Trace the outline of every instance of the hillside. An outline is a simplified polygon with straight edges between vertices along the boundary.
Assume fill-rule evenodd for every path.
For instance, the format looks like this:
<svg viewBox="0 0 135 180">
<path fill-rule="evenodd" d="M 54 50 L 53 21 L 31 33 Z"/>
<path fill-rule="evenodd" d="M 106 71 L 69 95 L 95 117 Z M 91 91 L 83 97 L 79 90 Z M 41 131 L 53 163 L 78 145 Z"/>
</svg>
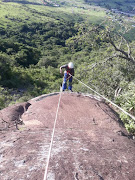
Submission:
<svg viewBox="0 0 135 180">
<path fill-rule="evenodd" d="M 134 17 L 129 17 L 122 14 L 112 12 L 104 7 L 95 4 L 90 5 L 89 2 L 79 0 L 77 1 L 45 1 L 43 4 L 43 1 L 13 1 L 1 1 L 0 4 L 0 60 L 0 109 L 19 102 L 24 102 L 39 95 L 59 91 L 60 85 L 62 81 L 62 76 L 59 72 L 59 67 L 71 61 L 75 64 L 75 76 L 82 81 L 91 86 L 97 91 L 119 105 L 120 106 L 133 115 L 135 115 L 135 106 L 134 93 L 135 79 L 134 75 L 135 63 L 134 57 L 135 57 L 134 45 L 135 39 Z M 127 116 L 121 113 L 121 117 L 128 131 L 133 134 L 135 129 L 134 121 Z M 82 86 L 74 79 L 73 86 L 73 91 L 80 92 L 90 93 L 92 92 Z"/>
<path fill-rule="evenodd" d="M 62 93 L 56 126 L 48 173 L 47 179 L 54 180 L 63 179 L 67 180 L 74 179 L 89 179 L 90 177 L 95 180 L 102 179 L 109 179 L 113 180 L 117 179 L 121 180 L 126 179 L 135 179 L 135 143 L 131 136 L 127 134 L 117 114 L 106 104 L 101 101 L 101 99 L 95 96 L 73 93 Z M 53 93 L 51 94 L 45 95 L 35 98 L 24 104 L 17 104 L 1 110 L 1 117 L 10 124 L 7 129 L 3 130 L 0 134 L 1 141 L 0 176 L 2 180 L 13 179 L 11 180 L 22 179 L 28 179 L 30 180 L 43 179 L 47 160 L 51 137 L 59 96 L 59 93 Z M 19 132 L 13 124 L 19 118 L 19 114 L 21 114 L 21 119 L 24 124 L 18 124 Z"/>
<path fill-rule="evenodd" d="M 0 0 L 0 137 L 1 141 L 0 158 L 0 179 L 3 180 L 28 180 L 36 180 L 44 178 L 48 155 L 58 103 L 60 92 L 60 86 L 63 80 L 63 74 L 59 73 L 60 66 L 66 64 L 70 61 L 74 63 L 75 69 L 75 75 L 73 78 L 73 92 L 62 92 L 52 149 L 48 172 L 48 179 L 53 180 L 68 180 L 72 179 L 79 180 L 87 179 L 102 180 L 131 180 L 135 179 L 135 119 L 130 117 L 135 117 L 135 22 L 134 12 L 135 3 L 132 1 L 88 0 L 48 0 L 44 1 L 40 0 Z M 111 100 L 125 111 L 122 111 L 96 96 L 94 92 L 97 92 Z M 132 115 L 130 116 L 122 112 L 127 112 Z"/>
<path fill-rule="evenodd" d="M 58 5 L 63 6 L 67 6 L 80 7 L 89 8 L 89 6 L 98 6 L 100 9 L 100 7 L 110 9 L 115 9 L 125 12 L 130 12 L 135 13 L 135 8 L 134 10 L 135 4 L 135 2 L 132 0 L 124 1 L 126 0 L 117 0 L 119 1 L 111 0 L 106 0 L 108 1 L 100 0 L 60 0 L 62 1 L 58 0 L 51 0 L 51 2 L 55 2 Z"/>
<path fill-rule="evenodd" d="M 59 83 L 61 81 L 60 76 L 56 68 L 62 63 L 69 61 L 71 57 L 71 53 L 70 49 L 66 45 L 66 40 L 70 37 L 74 36 L 78 31 L 78 23 L 84 22 L 93 23 L 99 23 L 103 20 L 106 15 L 103 11 L 97 12 L 93 10 L 90 11 L 81 9 L 73 9 L 69 7 L 65 8 L 61 8 L 49 6 L 45 6 L 43 3 L 34 5 L 30 3 L 20 3 L 13 1 L 14 2 L 1 2 L 0 17 L 1 21 L 0 28 L 0 48 L 1 68 L 2 70 L 0 74 L 1 84 L 5 89 L 1 88 L 1 93 L 8 95 L 6 99 L 2 96 L 0 104 L 1 108 L 8 105 L 12 99 L 15 100 L 24 94 L 24 98 L 31 98 L 31 96 L 36 96 L 43 93 L 47 93 L 59 89 L 58 83 L 52 84 L 51 82 L 57 81 L 57 79 Z M 10 95 L 13 91 L 15 98 Z M 50 77 L 48 73 L 51 71 L 52 76 Z M 18 88 L 21 92 L 18 93 Z M 30 2 L 29 0 L 24 2 Z M 28 93 L 25 93 L 26 89 Z"/>
</svg>

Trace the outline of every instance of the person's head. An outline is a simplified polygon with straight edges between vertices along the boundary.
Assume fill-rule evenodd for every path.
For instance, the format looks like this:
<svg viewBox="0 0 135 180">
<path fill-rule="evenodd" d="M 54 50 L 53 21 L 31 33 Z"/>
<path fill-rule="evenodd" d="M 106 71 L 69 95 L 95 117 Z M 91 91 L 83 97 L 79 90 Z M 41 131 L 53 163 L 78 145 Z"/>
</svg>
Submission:
<svg viewBox="0 0 135 180">
<path fill-rule="evenodd" d="M 69 62 L 68 65 L 69 69 L 73 69 L 74 68 L 74 64 L 71 62 Z"/>
</svg>

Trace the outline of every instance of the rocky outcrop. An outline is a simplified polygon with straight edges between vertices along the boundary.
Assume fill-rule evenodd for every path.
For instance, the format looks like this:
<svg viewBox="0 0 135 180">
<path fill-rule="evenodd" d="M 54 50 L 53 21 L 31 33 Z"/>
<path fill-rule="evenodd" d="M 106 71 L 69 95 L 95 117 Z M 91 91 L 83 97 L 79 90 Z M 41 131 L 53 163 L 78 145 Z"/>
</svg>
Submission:
<svg viewBox="0 0 135 180">
<path fill-rule="evenodd" d="M 8 107 L 0 111 L 0 131 L 10 129 L 14 130 L 13 129 L 17 128 L 17 125 L 23 122 L 21 120 L 21 115 L 26 111 L 27 111 L 28 108 L 31 104 L 28 102 L 24 103 L 21 103 L 14 105 Z"/>
<path fill-rule="evenodd" d="M 92 96 L 85 96 L 81 94 L 73 93 L 66 93 L 62 93 L 56 126 L 48 172 L 48 180 L 85 180 L 89 179 L 98 180 L 126 180 L 135 179 L 135 142 L 125 130 L 116 112 L 115 112 L 106 104 L 96 97 Z M 43 179 L 45 170 L 46 162 L 48 155 L 53 126 L 57 108 L 59 96 L 59 92 L 54 94 L 43 95 L 29 101 L 27 111 L 19 109 L 14 111 L 18 116 L 21 115 L 21 119 L 24 124 L 19 126 L 19 130 L 2 131 L 0 135 L 1 140 L 0 159 L 0 179 L 5 180 L 11 179 L 14 180 L 18 179 L 33 180 Z M 4 109 L 3 112 L 9 116 L 7 109 Z"/>
</svg>

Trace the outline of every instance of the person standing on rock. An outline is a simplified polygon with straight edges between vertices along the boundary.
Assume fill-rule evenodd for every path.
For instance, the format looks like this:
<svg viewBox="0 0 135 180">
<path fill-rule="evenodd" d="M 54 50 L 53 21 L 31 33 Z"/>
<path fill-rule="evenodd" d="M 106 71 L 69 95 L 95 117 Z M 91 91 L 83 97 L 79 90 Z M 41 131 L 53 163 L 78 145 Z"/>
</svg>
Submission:
<svg viewBox="0 0 135 180">
<path fill-rule="evenodd" d="M 74 64 L 71 62 L 69 62 L 69 63 L 60 67 L 60 72 L 62 75 L 62 69 L 64 68 L 65 69 L 64 74 L 64 76 L 62 86 L 62 91 L 65 91 L 67 87 L 67 82 L 69 79 L 69 84 L 68 88 L 71 92 L 72 90 L 72 76 L 74 76 Z"/>
</svg>

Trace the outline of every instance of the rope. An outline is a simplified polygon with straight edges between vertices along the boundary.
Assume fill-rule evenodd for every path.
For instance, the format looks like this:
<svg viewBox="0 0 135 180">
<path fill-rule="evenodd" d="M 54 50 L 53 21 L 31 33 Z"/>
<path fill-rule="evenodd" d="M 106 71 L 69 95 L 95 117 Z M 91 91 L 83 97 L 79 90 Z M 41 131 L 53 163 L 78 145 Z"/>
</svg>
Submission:
<svg viewBox="0 0 135 180">
<path fill-rule="evenodd" d="M 60 103 L 61 97 L 62 92 L 61 94 L 62 90 L 61 88 L 60 93 L 57 109 L 56 114 L 56 115 L 55 119 L 54 124 L 52 135 L 50 146 L 48 154 L 47 162 L 45 171 L 44 175 L 44 179 L 42 180 L 46 180 L 47 179 L 47 175 L 49 163 L 50 159 L 51 153 L 53 142 L 55 130 L 57 120 Z"/>
<path fill-rule="evenodd" d="M 44 179 L 42 180 L 46 180 L 47 179 L 47 175 L 49 163 L 50 159 L 51 153 L 53 142 L 55 129 L 58 115 L 59 108 L 60 104 L 61 96 L 62 89 L 61 87 L 60 94 L 58 103 L 57 112 L 56 110 L 56 115 L 55 119 L 54 124 L 52 135 L 50 146 L 48 155 L 46 167 L 44 175 Z M 117 108 L 119 109 L 124 113 L 130 117 L 134 120 L 135 120 L 135 117 L 129 113 L 127 112 L 123 109 L 108 99 L 96 91 L 91 88 L 87 85 L 75 77 L 73 76 L 69 73 L 70 77 L 71 76 L 86 87 L 95 93 L 99 96 L 101 97 Z"/>
<path fill-rule="evenodd" d="M 75 77 L 73 76 L 69 73 L 72 77 L 78 81 L 86 87 L 88 88 L 99 96 L 101 97 L 107 101 L 114 106 L 119 109 L 124 113 L 130 117 L 134 120 L 135 120 L 135 117 L 129 113 L 127 112 L 123 109 L 114 103 L 110 100 L 105 97 L 96 91 L 91 88 L 87 85 Z"/>
</svg>

